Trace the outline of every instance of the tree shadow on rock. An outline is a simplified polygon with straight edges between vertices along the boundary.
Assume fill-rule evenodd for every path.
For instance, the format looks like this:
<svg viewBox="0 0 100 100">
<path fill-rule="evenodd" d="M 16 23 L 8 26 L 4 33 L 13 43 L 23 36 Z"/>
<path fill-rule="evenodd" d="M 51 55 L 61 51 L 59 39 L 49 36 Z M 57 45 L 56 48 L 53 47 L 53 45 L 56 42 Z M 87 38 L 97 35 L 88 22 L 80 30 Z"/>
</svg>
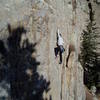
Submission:
<svg viewBox="0 0 100 100">
<path fill-rule="evenodd" d="M 32 52 L 33 54 L 36 50 L 35 48 L 37 44 L 38 43 L 31 44 L 33 43 L 29 43 L 28 39 L 24 40 L 24 41 L 21 47 L 20 45 L 21 39 L 22 34 L 27 34 L 27 31 L 23 28 L 25 27 L 18 27 L 14 29 L 11 29 L 11 26 L 8 24 L 9 37 L 7 39 L 7 44 L 9 49 L 7 51 L 3 44 L 3 42 L 1 42 L 1 44 L 3 47 L 6 53 L 3 53 L 0 49 L 0 52 L 3 56 L 4 59 L 7 64 L 6 63 L 7 69 L 8 69 L 6 75 L 7 75 L 7 79 L 6 81 L 11 84 L 10 85 L 11 90 L 10 92 L 12 100 L 43 100 L 43 93 L 44 91 L 47 92 L 49 91 L 49 86 L 50 82 L 47 82 L 45 78 L 44 80 L 44 77 L 39 75 L 37 71 L 37 66 L 40 65 L 40 62 L 37 61 L 35 57 L 32 56 Z M 2 79 L 1 81 L 4 79 L 2 78 L 0 79 Z"/>
</svg>

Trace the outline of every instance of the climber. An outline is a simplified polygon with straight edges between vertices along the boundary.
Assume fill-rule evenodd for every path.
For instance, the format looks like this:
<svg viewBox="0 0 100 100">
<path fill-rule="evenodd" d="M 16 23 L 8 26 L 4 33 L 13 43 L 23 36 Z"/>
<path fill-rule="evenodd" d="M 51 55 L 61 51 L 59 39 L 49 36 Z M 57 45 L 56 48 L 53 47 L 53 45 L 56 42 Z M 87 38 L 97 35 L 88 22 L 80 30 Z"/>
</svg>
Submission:
<svg viewBox="0 0 100 100">
<path fill-rule="evenodd" d="M 60 60 L 59 64 L 63 63 L 62 62 L 62 54 L 65 50 L 63 46 L 64 42 L 62 36 L 59 31 L 59 30 L 58 28 L 57 37 L 57 47 L 55 49 L 55 53 L 56 59 L 59 51 Z"/>
</svg>

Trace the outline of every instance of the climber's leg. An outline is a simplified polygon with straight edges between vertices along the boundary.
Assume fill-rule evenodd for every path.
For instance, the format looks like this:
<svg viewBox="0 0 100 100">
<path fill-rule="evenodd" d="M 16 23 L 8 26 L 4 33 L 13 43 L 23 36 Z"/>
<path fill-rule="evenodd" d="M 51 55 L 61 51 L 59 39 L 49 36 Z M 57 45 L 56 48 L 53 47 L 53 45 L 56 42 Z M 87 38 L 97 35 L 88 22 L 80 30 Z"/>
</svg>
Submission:
<svg viewBox="0 0 100 100">
<path fill-rule="evenodd" d="M 60 49 L 62 53 L 65 51 L 65 50 L 63 46 L 61 44 Z"/>
<path fill-rule="evenodd" d="M 60 53 L 59 51 L 60 60 L 59 64 L 63 63 L 62 62 L 62 56 L 63 50 L 62 46 L 59 46 L 59 49 Z"/>
<path fill-rule="evenodd" d="M 57 56 L 59 51 L 59 47 L 55 47 L 57 48 L 54 48 L 55 56 L 56 58 Z"/>
<path fill-rule="evenodd" d="M 62 62 L 62 52 L 60 50 L 60 60 L 59 64 L 63 63 Z"/>
</svg>

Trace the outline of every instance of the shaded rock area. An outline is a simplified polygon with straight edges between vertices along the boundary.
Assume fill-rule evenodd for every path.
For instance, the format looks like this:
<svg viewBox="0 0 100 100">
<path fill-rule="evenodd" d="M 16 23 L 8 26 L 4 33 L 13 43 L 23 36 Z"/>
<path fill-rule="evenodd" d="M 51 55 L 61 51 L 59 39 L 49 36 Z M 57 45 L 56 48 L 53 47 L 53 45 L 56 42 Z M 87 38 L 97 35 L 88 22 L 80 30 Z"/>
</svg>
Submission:
<svg viewBox="0 0 100 100">
<path fill-rule="evenodd" d="M 41 62 L 37 61 L 35 57 L 31 54 L 35 52 L 35 47 L 37 43 L 31 44 L 33 43 L 29 43 L 28 39 L 24 40 L 22 46 L 20 46 L 21 36 L 22 34 L 26 34 L 26 29 L 25 31 L 24 27 L 20 26 L 12 30 L 10 24 L 8 24 L 9 37 L 7 39 L 7 43 L 8 49 L 6 49 L 5 45 L 4 47 L 4 43 L 1 39 L 0 44 L 1 48 L 0 50 L 1 56 L 3 61 L 1 61 L 2 65 L 0 67 L 0 82 L 2 83 L 1 86 L 1 98 L 2 100 L 5 99 L 5 100 L 10 97 L 11 99 L 16 100 L 33 100 L 31 99 L 39 100 L 43 100 L 43 96 L 42 96 L 44 91 L 48 92 L 49 90 L 48 85 L 49 87 L 50 82 L 47 82 L 42 75 L 40 77 L 37 71 L 37 67 L 40 63 Z M 7 83 L 9 87 L 8 88 L 7 90 Z"/>
<path fill-rule="evenodd" d="M 85 92 L 83 82 L 83 69 L 81 65 L 78 60 L 78 56 L 80 52 L 80 35 L 85 27 L 85 23 L 87 16 L 86 12 L 87 6 L 85 1 L 81 0 L 25 0 L 1 0 L 0 3 L 0 53 L 1 57 L 0 68 L 0 98 L 3 100 L 17 100 L 73 100 L 85 100 Z M 64 45 L 65 51 L 63 54 L 63 62 L 60 66 L 59 61 L 59 56 L 55 60 L 54 49 L 56 46 L 56 34 L 58 27 L 64 39 L 65 44 Z M 70 44 L 74 46 L 74 50 L 71 51 L 69 56 Z M 68 54 L 69 55 L 68 60 L 67 58 Z"/>
<path fill-rule="evenodd" d="M 86 89 L 86 100 L 93 100 L 93 96 L 87 88 Z"/>
</svg>

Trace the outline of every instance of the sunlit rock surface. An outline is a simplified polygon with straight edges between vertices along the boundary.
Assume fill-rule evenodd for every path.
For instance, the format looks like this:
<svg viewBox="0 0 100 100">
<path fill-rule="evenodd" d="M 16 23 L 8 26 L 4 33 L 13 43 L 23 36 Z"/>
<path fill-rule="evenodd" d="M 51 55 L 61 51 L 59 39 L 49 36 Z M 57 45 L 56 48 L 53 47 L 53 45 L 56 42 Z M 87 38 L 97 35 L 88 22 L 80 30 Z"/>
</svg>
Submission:
<svg viewBox="0 0 100 100">
<path fill-rule="evenodd" d="M 50 81 L 49 89 L 48 92 L 43 91 L 43 98 L 47 98 L 47 100 L 85 100 L 85 92 L 83 82 L 83 70 L 78 60 L 78 55 L 80 52 L 80 35 L 85 27 L 87 15 L 87 5 L 85 1 L 81 0 L 30 0 L 0 0 L 0 40 L 3 40 L 5 46 L 9 51 L 9 49 L 7 45 L 7 37 L 9 37 L 7 25 L 10 24 L 12 29 L 17 27 L 22 26 L 26 29 L 27 33 L 28 34 L 22 34 L 20 45 L 21 47 L 23 42 L 27 37 L 31 44 L 32 43 L 36 43 L 36 52 L 31 55 L 35 57 L 38 62 L 41 64 L 37 66 L 37 72 L 41 75 L 48 81 Z M 63 62 L 60 66 L 59 61 L 59 55 L 57 59 L 55 59 L 54 49 L 56 46 L 56 36 L 57 28 L 59 28 L 62 35 L 64 39 L 65 44 L 64 42 L 65 51 L 63 55 Z M 0 81 L 0 99 L 1 98 L 5 96 L 6 97 L 10 95 L 8 92 L 10 91 L 10 84 L 8 83 L 3 83 L 7 86 L 6 88 L 8 89 L 2 89 L 2 85 L 1 83 L 4 81 Z M 66 60 L 68 55 L 69 47 L 70 43 L 74 46 L 75 50 L 71 52 L 71 53 L 68 60 L 68 65 L 66 68 Z M 32 76 L 32 70 L 31 72 L 29 68 L 28 70 L 26 70 L 27 73 Z"/>
</svg>

